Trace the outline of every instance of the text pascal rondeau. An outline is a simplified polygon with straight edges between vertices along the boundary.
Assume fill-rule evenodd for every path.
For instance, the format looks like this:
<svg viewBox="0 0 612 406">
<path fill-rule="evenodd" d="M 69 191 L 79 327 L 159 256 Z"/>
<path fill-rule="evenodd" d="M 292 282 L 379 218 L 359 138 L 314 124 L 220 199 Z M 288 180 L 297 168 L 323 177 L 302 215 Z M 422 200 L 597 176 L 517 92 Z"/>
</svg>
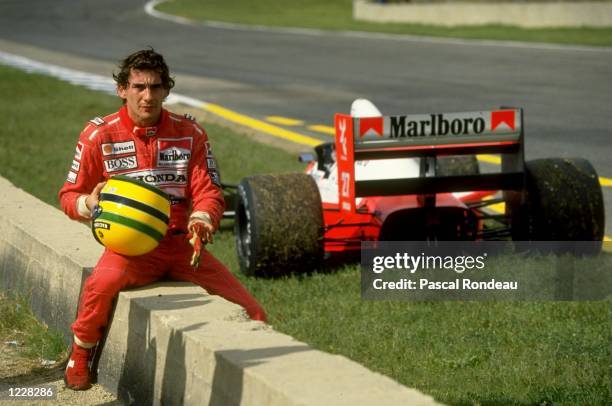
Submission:
<svg viewBox="0 0 612 406">
<path fill-rule="evenodd" d="M 397 281 L 384 281 L 381 279 L 373 279 L 373 285 L 374 289 L 379 290 L 518 290 L 518 282 L 514 281 L 497 281 L 494 279 L 487 281 L 475 281 L 465 278 L 458 278 L 452 281 L 432 281 L 422 278 L 414 280 L 404 278 Z"/>
</svg>

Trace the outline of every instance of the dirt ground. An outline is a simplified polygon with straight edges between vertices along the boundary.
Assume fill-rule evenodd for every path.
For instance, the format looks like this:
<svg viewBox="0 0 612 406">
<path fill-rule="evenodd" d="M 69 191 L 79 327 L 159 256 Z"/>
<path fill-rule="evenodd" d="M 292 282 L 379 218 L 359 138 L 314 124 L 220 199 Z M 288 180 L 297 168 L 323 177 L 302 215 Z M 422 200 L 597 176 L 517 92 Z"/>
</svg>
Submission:
<svg viewBox="0 0 612 406">
<path fill-rule="evenodd" d="M 19 355 L 18 347 L 0 340 L 0 391 L 4 391 L 11 387 L 21 387 L 54 386 L 57 394 L 55 399 L 27 400 L 7 400 L 5 396 L 0 396 L 0 406 L 31 405 L 49 406 L 54 405 L 86 406 L 95 405 L 124 405 L 115 396 L 105 390 L 99 385 L 94 385 L 89 391 L 75 391 L 65 388 L 63 380 L 64 362 L 57 363 L 49 367 L 41 367 L 41 360 L 30 360 Z"/>
</svg>

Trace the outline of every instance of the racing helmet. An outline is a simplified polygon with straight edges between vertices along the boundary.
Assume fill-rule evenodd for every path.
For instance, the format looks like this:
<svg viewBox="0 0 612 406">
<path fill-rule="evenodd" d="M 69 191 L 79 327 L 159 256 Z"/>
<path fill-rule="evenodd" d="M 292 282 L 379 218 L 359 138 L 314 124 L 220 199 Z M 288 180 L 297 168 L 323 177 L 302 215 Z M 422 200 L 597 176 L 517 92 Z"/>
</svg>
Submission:
<svg viewBox="0 0 612 406">
<path fill-rule="evenodd" d="M 364 118 L 369 117 L 381 117 L 383 116 L 379 109 L 369 100 L 363 98 L 355 99 L 351 105 L 351 109 L 350 114 L 354 117 Z"/>
<path fill-rule="evenodd" d="M 110 178 L 102 189 L 100 195 L 99 204 L 94 210 L 92 217 L 92 231 L 96 240 L 107 248 L 122 255 L 136 256 L 145 254 L 155 249 L 167 231 L 170 213 L 170 200 L 168 195 L 159 189 L 143 182 L 126 176 L 119 175 Z"/>
</svg>

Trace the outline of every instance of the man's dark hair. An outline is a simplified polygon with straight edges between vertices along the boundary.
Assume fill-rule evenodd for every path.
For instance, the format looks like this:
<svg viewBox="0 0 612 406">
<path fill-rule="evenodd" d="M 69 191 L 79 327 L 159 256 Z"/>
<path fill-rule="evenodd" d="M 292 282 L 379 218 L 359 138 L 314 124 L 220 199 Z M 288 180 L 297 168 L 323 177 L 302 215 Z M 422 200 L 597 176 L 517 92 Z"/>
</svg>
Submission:
<svg viewBox="0 0 612 406">
<path fill-rule="evenodd" d="M 149 70 L 158 72 L 161 78 L 163 87 L 168 90 L 172 89 L 175 84 L 174 79 L 170 76 L 168 67 L 162 55 L 154 51 L 153 47 L 148 49 L 142 50 L 133 53 L 120 62 L 118 74 L 113 73 L 113 78 L 119 87 L 127 88 L 131 69 L 140 70 Z"/>
</svg>

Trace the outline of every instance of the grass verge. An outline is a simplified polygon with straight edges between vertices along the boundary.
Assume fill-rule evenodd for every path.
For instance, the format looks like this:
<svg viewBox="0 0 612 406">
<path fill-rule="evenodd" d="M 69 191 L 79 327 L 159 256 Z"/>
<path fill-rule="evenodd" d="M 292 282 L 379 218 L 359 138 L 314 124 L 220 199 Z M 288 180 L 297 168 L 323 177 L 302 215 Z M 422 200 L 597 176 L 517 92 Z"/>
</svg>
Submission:
<svg viewBox="0 0 612 406">
<path fill-rule="evenodd" d="M 28 301 L 23 298 L 10 298 L 0 293 L 0 339 L 4 342 L 18 342 L 17 347 L 21 355 L 28 358 L 58 361 L 65 352 L 65 345 L 61 333 L 52 330 L 38 321 L 29 308 Z"/>
<path fill-rule="evenodd" d="M 277 329 L 324 351 L 343 355 L 409 386 L 433 395 L 440 401 L 451 404 L 606 404 L 609 399 L 610 302 L 552 303 L 365 302 L 360 299 L 360 281 L 357 267 L 347 266 L 334 272 L 273 280 L 261 280 L 237 275 L 262 303 L 269 313 L 271 324 Z M 0 155 L 5 159 L 0 174 L 44 201 L 57 206 L 55 194 L 65 179 L 79 132 L 86 119 L 115 111 L 120 102 L 115 98 L 62 83 L 56 80 L 0 67 L 0 94 L 12 96 L 0 99 L 0 110 L 4 112 L 5 125 L 0 128 Z M 233 182 L 251 173 L 292 171 L 301 168 L 294 158 L 283 151 L 257 143 L 217 126 L 206 125 L 226 181 Z M 210 249 L 236 273 L 238 269 L 232 234 L 225 222 L 223 230 Z"/>
<path fill-rule="evenodd" d="M 612 46 L 612 28 L 553 28 L 531 29 L 500 25 L 447 27 L 440 26 L 396 23 L 375 23 L 355 21 L 352 16 L 352 0 L 261 0 L 257 1 L 243 0 L 236 0 L 229 2 L 222 0 L 174 0 L 157 5 L 159 11 L 189 18 L 195 20 L 211 20 L 253 25 L 312 28 L 330 30 L 348 30 L 424 36 L 479 39 L 505 40 L 600 46 Z"/>
</svg>

